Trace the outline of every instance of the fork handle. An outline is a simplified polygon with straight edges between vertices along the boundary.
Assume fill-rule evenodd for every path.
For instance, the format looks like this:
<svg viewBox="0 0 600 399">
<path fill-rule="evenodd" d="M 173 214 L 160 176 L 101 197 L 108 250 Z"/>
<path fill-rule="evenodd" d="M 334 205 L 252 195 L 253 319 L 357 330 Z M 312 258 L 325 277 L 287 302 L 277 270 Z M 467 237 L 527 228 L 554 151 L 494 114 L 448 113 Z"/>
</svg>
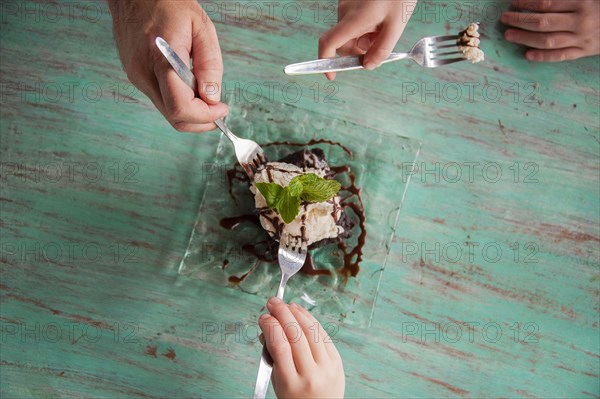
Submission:
<svg viewBox="0 0 600 399">
<path fill-rule="evenodd" d="M 357 56 L 348 56 L 329 59 L 321 59 L 303 62 L 289 65 L 284 68 L 284 72 L 289 75 L 314 74 L 328 72 L 335 72 L 351 70 L 363 69 L 363 55 Z M 382 64 L 406 58 L 409 56 L 409 53 L 391 53 L 390 56 L 381 63 Z"/>
<path fill-rule="evenodd" d="M 255 386 L 253 397 L 253 399 L 265 399 L 272 371 L 273 361 L 265 345 L 263 348 L 259 365 L 259 369 Z M 279 299 L 283 299 L 284 293 L 289 276 L 285 274 L 282 274 L 280 284 L 276 295 Z"/>
<path fill-rule="evenodd" d="M 287 283 L 289 276 L 285 274 L 282 274 L 281 280 L 277 292 L 276 297 L 283 300 L 284 293 Z"/>
</svg>

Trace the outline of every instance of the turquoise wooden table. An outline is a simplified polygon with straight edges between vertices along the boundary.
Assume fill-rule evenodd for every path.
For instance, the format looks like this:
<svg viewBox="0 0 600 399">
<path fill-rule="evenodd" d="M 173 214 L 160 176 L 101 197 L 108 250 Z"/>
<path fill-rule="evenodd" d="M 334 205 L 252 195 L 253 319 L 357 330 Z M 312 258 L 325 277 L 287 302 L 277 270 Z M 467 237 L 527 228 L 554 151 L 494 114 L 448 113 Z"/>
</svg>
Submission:
<svg viewBox="0 0 600 399">
<path fill-rule="evenodd" d="M 482 21 L 486 62 L 428 70 L 408 62 L 387 65 L 371 73 L 357 72 L 342 74 L 331 85 L 321 76 L 289 78 L 282 74 L 282 65 L 315 57 L 318 36 L 334 23 L 336 2 L 208 2 L 203 5 L 218 29 L 225 63 L 224 92 L 251 110 L 257 94 L 266 102 L 292 104 L 300 112 L 387 131 L 423 144 L 414 168 L 398 169 L 389 182 L 411 180 L 398 220 L 370 328 L 340 321 L 335 336 L 347 373 L 347 397 L 367 398 L 498 397 L 599 398 L 600 233 L 599 228 L 599 57 L 560 64 L 531 64 L 522 57 L 523 49 L 502 41 L 502 26 L 496 21 L 506 2 L 421 2 L 397 48 L 407 48 L 422 36 L 456 32 L 474 20 Z M 263 297 L 177 274 L 208 179 L 203 171 L 214 159 L 220 136 L 217 132 L 196 135 L 176 133 L 143 95 L 129 85 L 112 42 L 110 16 L 104 2 L 3 1 L 0 27 L 1 149 L 1 398 L 230 398 L 251 396 L 260 349 L 253 324 L 263 311 Z"/>
</svg>

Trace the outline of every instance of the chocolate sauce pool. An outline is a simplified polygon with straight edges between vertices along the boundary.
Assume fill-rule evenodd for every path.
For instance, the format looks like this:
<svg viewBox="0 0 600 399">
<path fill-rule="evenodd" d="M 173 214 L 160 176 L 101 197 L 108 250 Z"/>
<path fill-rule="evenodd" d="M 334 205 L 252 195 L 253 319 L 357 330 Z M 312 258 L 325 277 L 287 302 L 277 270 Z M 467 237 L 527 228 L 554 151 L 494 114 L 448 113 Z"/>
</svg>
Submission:
<svg viewBox="0 0 600 399">
<path fill-rule="evenodd" d="M 359 271 L 366 239 L 365 214 L 364 207 L 360 194 L 360 188 L 356 186 L 356 175 L 351 172 L 349 165 L 337 166 L 330 166 L 330 172 L 327 177 L 332 178 L 339 175 L 348 174 L 350 182 L 349 186 L 343 186 L 339 192 L 341 199 L 340 203 L 349 218 L 348 212 L 353 213 L 358 220 L 359 233 L 355 247 L 350 247 L 342 238 L 328 239 L 326 244 L 337 242 L 338 254 L 343 258 L 343 265 L 335 271 L 346 278 L 357 276 Z M 247 243 L 242 246 L 242 250 L 253 255 L 259 260 L 274 264 L 277 260 L 277 251 L 278 243 L 267 236 L 266 240 L 256 243 Z M 261 227 L 258 214 L 248 214 L 220 219 L 220 226 L 231 231 L 242 223 L 252 223 Z M 307 147 L 317 144 L 326 144 L 340 148 L 352 158 L 352 151 L 339 143 L 323 139 L 314 139 L 306 143 L 296 143 L 287 141 L 262 144 L 263 148 L 276 145 L 282 145 L 300 147 Z M 249 178 L 237 163 L 233 169 L 227 170 L 228 190 L 231 197 L 236 200 L 233 191 L 233 185 L 237 182 L 249 184 Z M 331 275 L 331 271 L 324 269 L 315 269 L 313 259 L 309 251 L 308 255 L 300 273 L 307 275 Z M 229 275 L 229 282 L 236 285 L 242 282 L 253 269 L 241 276 Z M 354 227 L 351 231 L 356 234 Z M 314 244 L 309 249 L 314 248 Z"/>
</svg>

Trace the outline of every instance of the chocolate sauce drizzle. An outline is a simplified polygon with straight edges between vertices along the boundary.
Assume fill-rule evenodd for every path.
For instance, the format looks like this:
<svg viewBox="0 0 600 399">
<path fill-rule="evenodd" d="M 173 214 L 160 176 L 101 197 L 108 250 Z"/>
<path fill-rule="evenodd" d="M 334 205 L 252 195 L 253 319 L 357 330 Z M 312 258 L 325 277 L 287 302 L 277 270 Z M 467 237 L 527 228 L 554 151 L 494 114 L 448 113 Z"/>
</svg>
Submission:
<svg viewBox="0 0 600 399">
<path fill-rule="evenodd" d="M 342 166 L 330 166 L 330 170 L 326 177 L 331 178 L 345 174 L 349 176 L 350 184 L 343 186 L 340 192 L 341 199 L 340 205 L 346 212 L 351 209 L 358 220 L 359 232 L 355 246 L 351 247 L 343 238 L 323 240 L 325 245 L 337 241 L 337 247 L 342 252 L 343 265 L 335 271 L 345 278 L 357 276 L 360 269 L 366 237 L 366 231 L 364 205 L 360 196 L 360 189 L 356 184 L 356 175 L 351 172 L 349 164 Z M 242 245 L 242 250 L 253 255 L 260 261 L 271 263 L 275 263 L 278 243 L 269 238 L 257 243 L 250 243 Z M 243 223 L 251 223 L 260 226 L 260 221 L 257 213 L 261 213 L 261 209 L 255 213 L 220 219 L 220 226 L 226 229 L 231 230 Z M 306 143 L 299 143 L 284 141 L 261 144 L 262 148 L 278 145 L 308 147 L 317 144 L 328 144 L 332 146 L 338 146 L 352 158 L 352 151 L 348 148 L 339 143 L 323 139 L 314 139 Z M 231 197 L 236 200 L 233 191 L 233 185 L 235 181 L 250 183 L 250 179 L 237 163 L 233 169 L 227 171 L 228 183 L 228 190 Z M 307 275 L 332 275 L 331 271 L 324 269 L 316 269 L 310 251 L 300 273 Z M 240 276 L 231 275 L 228 279 L 231 284 L 238 285 L 254 270 L 253 266 L 249 271 Z M 321 246 L 322 243 L 315 243 L 308 248 L 312 249 Z M 280 233 L 283 226 L 274 225 L 275 230 Z M 305 228 L 301 228 L 302 239 L 306 238 Z M 267 218 L 269 220 L 278 222 L 278 219 Z M 338 208 L 334 208 L 335 213 Z"/>
</svg>

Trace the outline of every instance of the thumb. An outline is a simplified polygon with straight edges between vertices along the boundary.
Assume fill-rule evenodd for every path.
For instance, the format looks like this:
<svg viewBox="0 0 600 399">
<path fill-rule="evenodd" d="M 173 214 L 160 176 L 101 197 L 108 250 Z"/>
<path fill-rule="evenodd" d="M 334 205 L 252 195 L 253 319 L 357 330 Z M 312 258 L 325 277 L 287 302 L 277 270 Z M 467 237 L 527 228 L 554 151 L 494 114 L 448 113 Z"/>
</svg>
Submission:
<svg viewBox="0 0 600 399">
<path fill-rule="evenodd" d="M 223 65 L 221 51 L 215 27 L 211 20 L 206 15 L 202 18 L 194 20 L 192 28 L 192 50 L 191 54 L 192 58 L 193 72 L 197 80 L 198 90 L 201 99 L 207 103 L 213 105 L 219 103 L 221 99 L 221 87 L 223 71 Z"/>
</svg>

